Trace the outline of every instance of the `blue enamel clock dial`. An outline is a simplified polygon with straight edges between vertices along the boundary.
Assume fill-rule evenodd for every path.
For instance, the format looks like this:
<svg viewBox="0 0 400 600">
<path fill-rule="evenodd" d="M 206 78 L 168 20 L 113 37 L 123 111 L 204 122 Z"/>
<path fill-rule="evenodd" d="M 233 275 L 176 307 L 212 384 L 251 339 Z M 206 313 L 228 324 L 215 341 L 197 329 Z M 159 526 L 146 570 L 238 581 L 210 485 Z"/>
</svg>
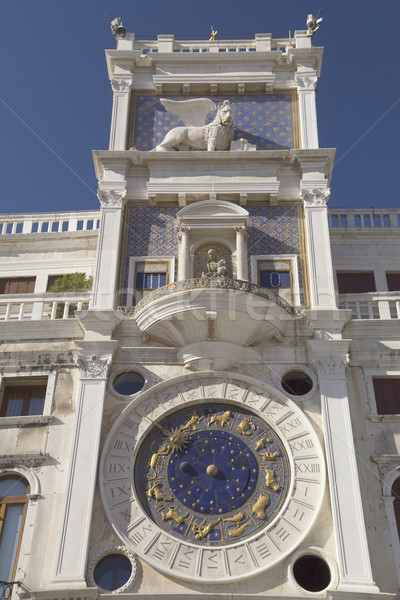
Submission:
<svg viewBox="0 0 400 600">
<path fill-rule="evenodd" d="M 254 456 L 243 441 L 229 432 L 221 431 L 202 431 L 192 436 L 189 446 L 176 456 L 171 456 L 168 467 L 168 478 L 173 495 L 185 506 L 192 506 L 194 500 L 196 511 L 206 514 L 223 514 L 241 506 L 254 490 L 258 477 L 258 465 Z M 210 465 L 215 465 L 215 474 L 208 474 Z"/>
<path fill-rule="evenodd" d="M 232 405 L 215 403 L 182 409 L 160 421 L 151 431 L 139 449 L 135 465 L 135 485 L 143 510 L 162 528 L 176 536 L 196 544 L 216 546 L 229 544 L 252 535 L 270 523 L 282 506 L 288 490 L 290 475 L 288 458 L 284 446 L 276 432 L 262 419 L 249 411 Z"/>
</svg>

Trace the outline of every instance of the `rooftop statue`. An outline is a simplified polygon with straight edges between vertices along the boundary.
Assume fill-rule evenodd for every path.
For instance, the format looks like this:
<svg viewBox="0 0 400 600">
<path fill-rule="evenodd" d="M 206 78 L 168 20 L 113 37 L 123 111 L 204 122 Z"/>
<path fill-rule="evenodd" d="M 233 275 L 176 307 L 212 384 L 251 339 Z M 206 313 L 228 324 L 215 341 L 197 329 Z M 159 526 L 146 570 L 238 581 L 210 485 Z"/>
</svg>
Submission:
<svg viewBox="0 0 400 600">
<path fill-rule="evenodd" d="M 165 151 L 171 149 L 186 151 L 191 150 L 206 150 L 210 151 L 221 150 L 230 150 L 230 146 L 234 136 L 234 119 L 235 105 L 227 100 L 222 101 L 217 106 L 212 100 L 204 98 L 175 101 L 163 98 L 159 100 L 168 112 L 182 119 L 185 125 L 173 128 L 166 135 L 161 143 L 154 150 L 159 151 Z M 207 114 L 217 112 L 213 122 L 205 124 Z"/>
</svg>

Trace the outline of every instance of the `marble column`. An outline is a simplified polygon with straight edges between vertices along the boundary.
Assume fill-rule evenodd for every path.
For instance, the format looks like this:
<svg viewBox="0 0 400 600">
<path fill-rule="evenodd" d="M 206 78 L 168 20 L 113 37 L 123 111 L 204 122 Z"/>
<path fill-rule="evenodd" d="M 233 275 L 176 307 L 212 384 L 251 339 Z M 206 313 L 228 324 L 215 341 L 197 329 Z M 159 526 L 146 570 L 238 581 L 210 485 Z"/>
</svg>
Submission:
<svg viewBox="0 0 400 600">
<path fill-rule="evenodd" d="M 345 371 L 348 360 L 348 340 L 313 341 L 309 341 L 309 346 L 318 374 L 327 463 L 329 486 L 340 576 L 339 589 L 369 594 L 378 591 L 373 581 L 362 504 L 348 396 Z"/>
<path fill-rule="evenodd" d="M 299 104 L 300 131 L 301 135 L 301 149 L 314 149 L 319 148 L 318 135 L 316 104 L 315 97 L 316 93 L 317 75 L 315 71 L 311 70 L 303 73 L 296 73 L 295 78 L 298 90 Z"/>
<path fill-rule="evenodd" d="M 236 235 L 236 245 L 237 267 L 237 280 L 248 280 L 247 252 L 246 243 L 246 230 L 244 226 L 235 227 Z"/>
<path fill-rule="evenodd" d="M 108 369 L 117 344 L 114 340 L 106 342 L 77 342 L 78 364 L 80 368 L 80 380 L 77 401 L 76 425 L 72 445 L 61 531 L 56 560 L 55 573 L 50 588 L 63 589 L 74 589 L 86 587 L 85 579 L 90 529 L 92 518 L 94 491 L 96 482 L 104 399 Z"/>
<path fill-rule="evenodd" d="M 95 275 L 93 289 L 93 295 L 90 308 L 98 310 L 114 310 L 116 306 L 117 283 L 117 279 L 119 271 L 120 249 L 121 236 L 126 198 L 126 193 L 125 189 L 100 189 L 98 195 L 101 205 L 101 216 Z"/>
<path fill-rule="evenodd" d="M 190 228 L 181 226 L 180 231 L 180 242 L 179 246 L 178 267 L 178 281 L 184 280 L 190 278 L 190 271 L 189 240 L 189 236 Z"/>
<path fill-rule="evenodd" d="M 113 78 L 111 81 L 113 92 L 113 98 L 112 117 L 110 131 L 109 150 L 126 150 L 128 133 L 128 129 L 130 106 L 130 101 L 132 81 L 132 75 L 119 78 Z"/>
<path fill-rule="evenodd" d="M 330 195 L 330 190 L 326 187 L 327 181 L 319 182 L 319 187 L 314 187 L 311 181 L 303 180 L 300 195 L 303 201 L 305 221 L 306 239 L 308 253 L 310 285 L 310 300 L 311 308 L 326 309 L 336 309 L 336 296 L 334 284 L 330 240 L 327 211 L 327 201 Z"/>
</svg>

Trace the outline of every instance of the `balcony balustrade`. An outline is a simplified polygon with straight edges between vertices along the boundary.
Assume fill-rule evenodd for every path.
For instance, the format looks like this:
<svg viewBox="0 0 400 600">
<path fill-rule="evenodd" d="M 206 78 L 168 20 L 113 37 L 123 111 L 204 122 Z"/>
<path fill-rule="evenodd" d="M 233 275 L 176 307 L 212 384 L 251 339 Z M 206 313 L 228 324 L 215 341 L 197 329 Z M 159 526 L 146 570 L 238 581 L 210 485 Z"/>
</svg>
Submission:
<svg viewBox="0 0 400 600">
<path fill-rule="evenodd" d="M 176 40 L 173 35 L 162 35 L 158 36 L 157 40 L 144 40 L 134 39 L 128 34 L 121 44 L 125 46 L 130 42 L 134 50 L 140 50 L 142 56 L 161 52 L 174 53 L 208 53 L 219 52 L 230 53 L 264 51 L 285 51 L 290 47 L 298 47 L 298 42 L 295 35 L 294 37 L 289 34 L 287 37 L 273 37 L 269 34 L 256 34 L 254 39 L 231 40 L 227 39 L 205 40 Z M 310 41 L 302 36 L 301 43 L 302 47 Z"/>
<path fill-rule="evenodd" d="M 71 292 L 60 294 L 31 294 L 9 295 L 4 295 L 0 297 L 0 322 L 36 320 L 74 319 L 73 310 L 81 310 L 88 306 L 91 296 L 91 292 Z"/>
<path fill-rule="evenodd" d="M 400 209 L 386 209 L 378 210 L 373 207 L 368 209 L 330 209 L 328 212 L 329 225 L 332 230 L 360 230 L 371 231 L 372 229 L 379 230 L 390 228 L 392 229 L 400 227 Z"/>
<path fill-rule="evenodd" d="M 6 214 L 0 215 L 0 235 L 27 234 L 65 233 L 69 232 L 97 230 L 100 224 L 100 211 L 79 211 L 77 212 L 39 213 L 25 214 Z"/>
<path fill-rule="evenodd" d="M 372 292 L 361 294 L 339 294 L 339 308 L 351 309 L 353 319 L 396 319 L 400 318 L 400 292 Z"/>
</svg>

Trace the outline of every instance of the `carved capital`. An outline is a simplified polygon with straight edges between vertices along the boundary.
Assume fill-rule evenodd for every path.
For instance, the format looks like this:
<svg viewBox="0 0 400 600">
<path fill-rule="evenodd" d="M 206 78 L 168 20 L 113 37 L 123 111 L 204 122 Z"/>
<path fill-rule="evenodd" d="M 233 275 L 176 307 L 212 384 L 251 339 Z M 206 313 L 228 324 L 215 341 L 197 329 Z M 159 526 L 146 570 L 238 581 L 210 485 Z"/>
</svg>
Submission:
<svg viewBox="0 0 400 600">
<path fill-rule="evenodd" d="M 342 378 L 344 375 L 344 369 L 349 362 L 349 354 L 344 354 L 335 355 L 327 356 L 320 356 L 313 359 L 313 364 L 318 370 L 319 376 L 323 378 Z"/>
<path fill-rule="evenodd" d="M 330 196 L 330 188 L 302 188 L 300 191 L 300 197 L 303 201 L 305 206 L 326 206 Z"/>
<path fill-rule="evenodd" d="M 187 197 L 186 193 L 178 193 L 178 203 L 180 207 L 185 207 L 187 203 Z"/>
<path fill-rule="evenodd" d="M 80 379 L 106 379 L 108 373 L 109 365 L 111 364 L 112 356 L 111 354 L 104 355 L 104 354 L 99 355 L 95 354 L 88 355 L 86 352 L 78 357 L 77 362 L 80 369 Z"/>
<path fill-rule="evenodd" d="M 132 87 L 132 83 L 131 79 L 112 78 L 111 80 L 110 80 L 113 92 L 118 93 L 128 93 Z"/>
<path fill-rule="evenodd" d="M 102 208 L 123 208 L 125 203 L 127 194 L 126 190 L 98 190 L 97 196 L 100 202 Z"/>
<path fill-rule="evenodd" d="M 296 74 L 296 80 L 297 86 L 300 91 L 303 90 L 315 90 L 318 78 L 316 75 L 310 74 Z"/>
<path fill-rule="evenodd" d="M 273 206 L 277 206 L 278 202 L 278 194 L 270 194 L 269 199 L 270 197 L 270 205 Z"/>
</svg>

